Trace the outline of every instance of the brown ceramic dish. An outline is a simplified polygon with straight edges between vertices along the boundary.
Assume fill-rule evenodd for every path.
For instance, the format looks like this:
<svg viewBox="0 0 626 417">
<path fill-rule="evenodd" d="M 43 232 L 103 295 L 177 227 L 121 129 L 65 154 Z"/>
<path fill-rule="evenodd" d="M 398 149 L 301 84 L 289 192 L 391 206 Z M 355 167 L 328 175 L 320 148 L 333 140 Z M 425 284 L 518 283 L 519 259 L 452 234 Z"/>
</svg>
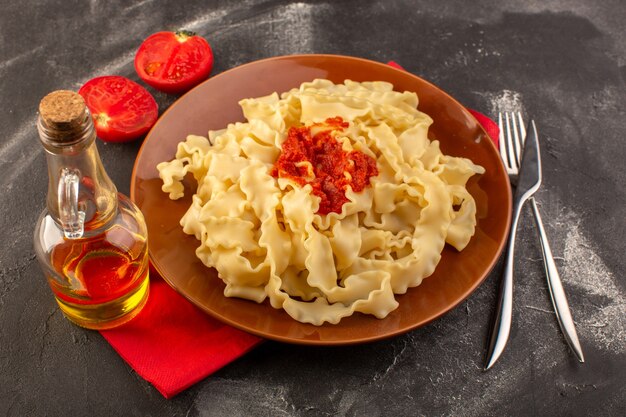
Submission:
<svg viewBox="0 0 626 417">
<path fill-rule="evenodd" d="M 289 343 L 331 345 L 362 343 L 394 336 L 426 324 L 454 308 L 477 288 L 491 270 L 502 251 L 509 228 L 511 213 L 511 188 L 495 147 L 475 118 L 459 103 L 433 85 L 415 76 L 384 64 L 351 57 L 324 55 L 302 55 L 272 58 L 247 64 L 222 73 L 208 80 L 182 97 L 165 112 L 146 138 L 136 160 L 131 183 L 131 196 L 144 213 L 149 230 L 151 262 L 172 287 L 210 315 L 237 328 L 267 338 Z M 486 168 L 486 173 L 470 183 L 469 190 L 476 199 L 478 208 L 478 223 L 475 236 L 465 250 L 460 253 L 447 245 L 435 273 L 420 285 L 397 297 L 400 306 L 386 318 L 381 320 L 358 313 L 341 321 L 338 325 L 314 326 L 297 322 L 281 310 L 275 310 L 266 302 L 262 304 L 226 297 L 222 293 L 224 286 L 214 270 L 206 268 L 195 256 L 196 239 L 183 233 L 178 222 L 190 204 L 191 192 L 178 201 L 171 201 L 162 190 L 156 166 L 159 162 L 172 159 L 178 143 L 189 134 L 207 135 L 208 130 L 224 128 L 228 123 L 244 120 L 237 102 L 242 98 L 263 96 L 275 91 L 280 93 L 316 78 L 326 78 L 338 83 L 348 79 L 359 81 L 389 81 L 397 91 L 415 91 L 419 97 L 419 109 L 434 118 L 429 137 L 440 140 L 443 153 L 469 158 Z"/>
</svg>

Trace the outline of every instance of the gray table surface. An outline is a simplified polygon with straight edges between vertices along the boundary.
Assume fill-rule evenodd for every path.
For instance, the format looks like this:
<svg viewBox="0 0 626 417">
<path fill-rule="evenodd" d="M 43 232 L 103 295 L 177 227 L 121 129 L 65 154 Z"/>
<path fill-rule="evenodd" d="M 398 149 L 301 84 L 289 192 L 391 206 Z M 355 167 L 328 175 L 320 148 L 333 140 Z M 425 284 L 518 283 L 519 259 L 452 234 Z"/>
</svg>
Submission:
<svg viewBox="0 0 626 417">
<path fill-rule="evenodd" d="M 257 1 L 69 1 L 1 0 L 0 5 L 0 210 L 0 414 L 10 416 L 52 415 L 135 416 L 396 416 L 400 415 L 513 416 L 539 415 L 626 416 L 625 256 L 626 109 L 626 4 L 621 0 L 524 1 L 329 1 L 325 2 Z M 136 48 L 150 33 L 181 28 L 193 29 L 210 40 L 216 57 L 214 74 L 247 62 L 271 56 L 298 53 L 330 53 L 352 55 L 384 62 L 394 60 L 445 90 L 466 105 L 492 116 L 503 110 L 521 110 L 537 120 L 542 140 L 544 184 L 537 196 L 570 302 L 587 362 L 578 365 L 564 342 L 552 311 L 538 243 L 529 212 L 525 209 L 519 233 L 513 328 L 509 345 L 500 362 L 489 373 L 481 371 L 502 261 L 471 297 L 438 321 L 394 339 L 358 346 L 327 348 L 306 347 L 268 342 L 169 401 L 135 373 L 98 333 L 72 326 L 60 313 L 36 261 L 32 245 L 32 230 L 45 201 L 47 181 L 46 162 L 35 129 L 37 103 L 47 92 L 62 88 L 76 89 L 96 75 L 118 74 L 137 80 L 132 63 Z M 132 165 L 141 141 L 126 145 L 98 144 L 104 164 L 120 191 L 128 193 Z M 163 112 L 176 98 L 152 90 Z"/>
</svg>

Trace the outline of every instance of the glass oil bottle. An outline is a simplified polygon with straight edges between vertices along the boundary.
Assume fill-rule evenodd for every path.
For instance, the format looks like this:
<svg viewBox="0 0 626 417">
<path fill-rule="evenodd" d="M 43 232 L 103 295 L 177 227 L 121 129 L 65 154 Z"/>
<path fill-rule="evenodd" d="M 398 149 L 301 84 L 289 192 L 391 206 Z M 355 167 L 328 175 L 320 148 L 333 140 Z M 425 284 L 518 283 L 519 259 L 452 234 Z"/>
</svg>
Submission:
<svg viewBox="0 0 626 417">
<path fill-rule="evenodd" d="M 69 320 L 80 326 L 92 329 L 105 329 L 115 327 L 132 319 L 146 303 L 149 291 L 147 230 L 142 213 L 127 197 L 119 193 L 103 167 L 96 145 L 96 133 L 91 115 L 81 96 L 75 92 L 60 90 L 49 94 L 40 102 L 37 126 L 41 142 L 46 152 L 49 180 L 48 185 L 47 206 L 39 218 L 34 235 L 34 246 L 39 261 L 60 309 Z"/>
</svg>

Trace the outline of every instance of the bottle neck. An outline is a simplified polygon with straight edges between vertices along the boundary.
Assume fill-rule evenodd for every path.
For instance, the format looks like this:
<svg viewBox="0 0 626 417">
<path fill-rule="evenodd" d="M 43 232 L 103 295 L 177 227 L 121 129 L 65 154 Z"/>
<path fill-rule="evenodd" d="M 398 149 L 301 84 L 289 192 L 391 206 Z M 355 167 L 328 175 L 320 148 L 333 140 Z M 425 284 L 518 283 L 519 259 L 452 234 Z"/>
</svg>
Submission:
<svg viewBox="0 0 626 417">
<path fill-rule="evenodd" d="M 54 140 L 54 135 L 49 132 L 44 121 L 40 118 L 38 124 L 41 141 L 46 151 L 49 180 L 47 202 L 47 208 L 49 213 L 55 221 L 61 225 L 67 238 L 78 238 L 102 228 L 111 220 L 117 211 L 117 189 L 107 174 L 100 159 L 96 144 L 96 135 L 91 117 L 87 111 L 89 119 L 85 121 L 81 130 L 77 131 L 74 139 L 61 142 Z"/>
</svg>

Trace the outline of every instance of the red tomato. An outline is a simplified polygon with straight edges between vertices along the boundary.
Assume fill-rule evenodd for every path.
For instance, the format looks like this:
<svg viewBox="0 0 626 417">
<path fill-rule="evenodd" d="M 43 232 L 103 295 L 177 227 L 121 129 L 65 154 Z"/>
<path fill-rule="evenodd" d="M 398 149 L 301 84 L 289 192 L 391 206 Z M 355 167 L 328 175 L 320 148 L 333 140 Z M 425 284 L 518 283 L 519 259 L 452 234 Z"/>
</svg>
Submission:
<svg viewBox="0 0 626 417">
<path fill-rule="evenodd" d="M 137 138 L 147 133 L 157 120 L 158 116 L 158 107 L 156 101 L 148 91 L 138 84 L 122 76 L 102 76 L 90 80 L 80 88 L 79 93 L 84 99 L 92 115 L 96 129 L 98 137 L 104 141 L 117 142 L 126 142 Z"/>
<path fill-rule="evenodd" d="M 140 78 L 152 87 L 167 93 L 175 94 L 187 91 L 208 77 L 213 67 L 213 54 L 210 46 L 205 39 L 188 31 L 179 31 L 175 32 L 159 32 L 150 36 L 142 43 L 137 52 L 134 63 L 136 71 Z"/>
</svg>

